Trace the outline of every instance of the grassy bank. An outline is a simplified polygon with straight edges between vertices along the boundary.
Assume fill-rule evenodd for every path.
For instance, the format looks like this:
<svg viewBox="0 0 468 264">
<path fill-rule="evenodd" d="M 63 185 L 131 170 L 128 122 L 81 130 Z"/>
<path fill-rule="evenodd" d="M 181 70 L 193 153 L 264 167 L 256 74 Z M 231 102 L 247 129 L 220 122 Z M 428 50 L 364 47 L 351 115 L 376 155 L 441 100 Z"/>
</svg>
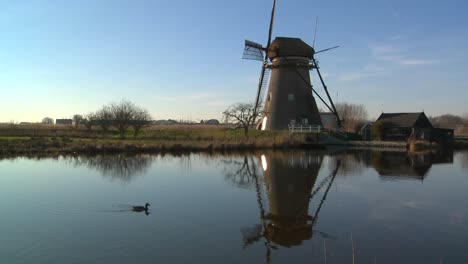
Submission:
<svg viewBox="0 0 468 264">
<path fill-rule="evenodd" d="M 0 154 L 6 155 L 13 154 L 56 153 L 119 153 L 123 152 L 128 153 L 145 153 L 178 152 L 217 151 L 245 150 L 262 149 L 289 148 L 297 148 L 304 147 L 306 143 L 305 135 L 292 135 L 287 132 L 279 132 L 261 133 L 256 131 L 252 131 L 251 135 L 248 139 L 241 135 L 243 131 L 232 131 L 213 133 L 180 130 L 171 132 L 167 131 L 147 131 L 137 138 L 129 138 L 122 140 L 116 137 L 98 137 L 90 138 L 68 137 L 0 137 Z"/>
<path fill-rule="evenodd" d="M 132 130 L 127 131 L 125 139 L 121 140 L 117 131 L 111 130 L 105 132 L 68 127 L 42 127 L 0 128 L 0 155 L 19 154 L 84 153 L 141 153 L 180 152 L 215 151 L 226 151 L 243 150 L 317 147 L 314 143 L 314 137 L 308 139 L 306 134 L 291 134 L 286 131 L 260 131 L 252 129 L 249 133 L 249 138 L 245 138 L 242 129 L 234 129 L 223 126 L 195 125 L 159 125 L 144 129 L 138 136 L 134 138 Z M 404 149 L 408 148 L 405 142 L 363 141 L 350 141 L 349 144 L 354 147 L 370 149 L 377 148 Z M 453 147 L 457 149 L 468 149 L 468 141 L 455 141 Z M 414 151 L 428 148 L 423 144 L 413 146 Z"/>
</svg>

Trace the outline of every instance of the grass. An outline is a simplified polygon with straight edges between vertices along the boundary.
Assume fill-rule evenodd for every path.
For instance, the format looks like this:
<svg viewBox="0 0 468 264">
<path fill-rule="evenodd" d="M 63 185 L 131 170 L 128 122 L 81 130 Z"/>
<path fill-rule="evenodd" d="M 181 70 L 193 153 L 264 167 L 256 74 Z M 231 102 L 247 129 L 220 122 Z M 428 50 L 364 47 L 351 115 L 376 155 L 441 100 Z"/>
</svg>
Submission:
<svg viewBox="0 0 468 264">
<path fill-rule="evenodd" d="M 220 151 L 261 149 L 270 148 L 281 148 L 304 147 L 307 140 L 305 135 L 293 135 L 286 131 L 268 131 L 249 130 L 249 138 L 245 137 L 242 129 L 231 129 L 221 126 L 176 125 L 172 126 L 156 126 L 144 129 L 138 136 L 134 138 L 132 129 L 127 131 L 125 139 L 121 139 L 117 131 L 111 131 L 107 134 L 99 135 L 93 132 L 88 135 L 80 136 L 54 136 L 58 134 L 49 128 L 42 130 L 40 134 L 44 136 L 0 136 L 0 154 L 62 153 L 108 153 L 125 152 L 144 153 L 167 152 Z"/>
<path fill-rule="evenodd" d="M 314 140 L 309 138 L 304 134 L 291 134 L 287 131 L 261 131 L 253 129 L 249 131 L 249 138 L 245 137 L 242 129 L 234 129 L 224 126 L 200 125 L 161 125 L 149 127 L 141 131 L 137 137 L 133 137 L 133 130 L 129 129 L 125 135 L 125 139 L 121 139 L 119 134 L 115 129 L 104 133 L 96 129 L 89 131 L 83 127 L 76 129 L 66 126 L 47 126 L 23 127 L 19 126 L 14 129 L 10 127 L 0 127 L 0 154 L 60 153 L 94 153 L 117 152 L 149 153 L 160 152 L 175 152 L 248 150 L 272 148 L 290 148 L 311 147 L 310 142 Z M 454 147 L 458 149 L 468 148 L 468 142 L 455 141 Z M 415 143 L 414 150 L 425 147 Z"/>
</svg>

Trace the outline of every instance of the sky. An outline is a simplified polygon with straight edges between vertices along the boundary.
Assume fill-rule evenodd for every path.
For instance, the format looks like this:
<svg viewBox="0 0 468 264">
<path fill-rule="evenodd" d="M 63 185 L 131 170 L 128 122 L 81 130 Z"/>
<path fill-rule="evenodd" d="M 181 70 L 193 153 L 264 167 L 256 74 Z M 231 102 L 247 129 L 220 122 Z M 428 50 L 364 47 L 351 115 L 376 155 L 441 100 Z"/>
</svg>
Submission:
<svg viewBox="0 0 468 264">
<path fill-rule="evenodd" d="M 36 122 L 45 117 L 69 118 L 76 114 L 85 114 L 98 109 L 103 105 L 127 99 L 147 109 L 155 119 L 182 119 L 195 121 L 211 118 L 221 118 L 223 110 L 233 103 L 254 101 L 262 62 L 242 59 L 245 38 L 266 45 L 272 0 L 241 0 L 231 1 L 209 0 L 82 0 L 78 1 L 44 0 L 0 0 L 0 122 Z M 424 112 L 431 116 L 449 113 L 461 115 L 468 112 L 468 1 L 460 0 L 439 1 L 407 0 L 333 0 L 327 1 L 305 0 L 278 0 L 273 36 L 299 37 L 310 44 L 313 42 L 316 17 L 318 22 L 315 46 L 317 50 L 339 45 L 338 49 L 316 55 L 334 101 L 364 104 L 371 118 L 376 118 L 382 112 Z M 312 81 L 317 91 L 322 91 L 316 73 L 311 71 Z"/>
</svg>

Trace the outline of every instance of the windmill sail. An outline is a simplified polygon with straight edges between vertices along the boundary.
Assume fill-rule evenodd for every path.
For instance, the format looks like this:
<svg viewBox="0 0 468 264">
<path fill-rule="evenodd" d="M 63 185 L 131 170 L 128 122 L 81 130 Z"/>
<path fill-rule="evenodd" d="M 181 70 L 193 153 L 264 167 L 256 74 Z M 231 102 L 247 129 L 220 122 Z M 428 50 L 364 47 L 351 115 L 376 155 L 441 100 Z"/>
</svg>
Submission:
<svg viewBox="0 0 468 264">
<path fill-rule="evenodd" d="M 263 65 L 259 81 L 259 83 L 256 100 L 255 103 L 255 111 L 260 107 L 262 107 L 264 100 L 270 77 L 270 69 L 269 69 L 264 66 Z"/>
<path fill-rule="evenodd" d="M 265 68 L 265 72 L 263 80 L 261 85 L 258 102 L 258 106 L 262 107 L 263 106 L 266 98 L 265 98 L 267 93 L 270 77 L 271 70 L 269 68 Z"/>
<path fill-rule="evenodd" d="M 263 61 L 264 59 L 263 48 L 260 44 L 247 40 L 245 40 L 245 45 L 244 52 L 242 57 L 243 59 L 254 60 Z"/>
<path fill-rule="evenodd" d="M 266 50 L 263 62 L 262 72 L 261 73 L 260 80 L 257 92 L 257 95 L 254 108 L 253 115 L 256 116 L 259 105 L 259 100 L 261 97 L 260 95 L 263 89 L 262 90 L 262 86 L 264 86 L 265 74 L 267 70 L 266 65 L 267 67 L 268 59 L 268 50 L 270 47 L 273 29 L 275 13 L 276 5 L 276 0 L 273 0 L 273 4 L 271 13 L 270 24 L 268 34 L 268 39 L 267 44 L 265 50 Z M 255 117 L 253 121 L 254 123 L 255 119 Z"/>
</svg>

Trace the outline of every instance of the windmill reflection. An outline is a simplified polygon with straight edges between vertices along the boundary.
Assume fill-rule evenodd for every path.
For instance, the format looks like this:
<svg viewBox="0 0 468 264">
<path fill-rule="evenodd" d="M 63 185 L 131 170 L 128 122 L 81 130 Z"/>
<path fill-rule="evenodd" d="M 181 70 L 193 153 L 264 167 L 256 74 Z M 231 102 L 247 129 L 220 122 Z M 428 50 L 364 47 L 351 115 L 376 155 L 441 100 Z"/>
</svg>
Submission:
<svg viewBox="0 0 468 264">
<path fill-rule="evenodd" d="M 108 177 L 112 179 L 116 179 L 124 181 L 130 181 L 136 176 L 145 174 L 146 170 L 150 167 L 153 159 L 150 155 L 121 155 L 108 155 L 86 156 L 80 156 L 72 157 L 72 161 L 75 165 L 82 166 L 86 166 L 91 169 L 99 171 L 104 177 Z"/>
<path fill-rule="evenodd" d="M 305 241 L 311 239 L 314 233 L 327 237 L 331 237 L 325 233 L 312 230 L 317 221 L 320 211 L 336 176 L 341 162 L 337 162 L 337 166 L 330 175 L 316 185 L 317 177 L 323 161 L 323 155 L 318 153 L 304 152 L 290 152 L 286 153 L 276 152 L 269 152 L 257 158 L 259 165 L 256 167 L 252 156 L 250 174 L 255 188 L 261 224 L 241 228 L 245 247 L 263 239 L 266 250 L 267 263 L 271 262 L 271 250 L 276 249 L 278 245 L 288 247 L 300 245 Z M 320 193 L 322 197 L 318 206 L 314 211 L 313 215 L 309 215 L 309 202 Z M 268 210 L 266 210 L 263 191 L 268 204 Z M 260 181 L 261 177 L 263 171 L 264 189 Z"/>
<path fill-rule="evenodd" d="M 309 216 L 308 211 L 311 194 L 312 189 L 316 181 L 322 162 L 323 157 L 316 154 L 305 153 L 301 153 L 297 155 L 290 155 L 283 153 L 273 153 L 269 155 L 262 155 L 264 174 L 269 206 L 269 214 L 265 215 L 268 221 L 267 228 L 265 235 L 272 241 L 280 245 L 288 247 L 301 244 L 305 240 L 309 240 L 312 236 L 312 222 L 315 217 Z"/>
</svg>

